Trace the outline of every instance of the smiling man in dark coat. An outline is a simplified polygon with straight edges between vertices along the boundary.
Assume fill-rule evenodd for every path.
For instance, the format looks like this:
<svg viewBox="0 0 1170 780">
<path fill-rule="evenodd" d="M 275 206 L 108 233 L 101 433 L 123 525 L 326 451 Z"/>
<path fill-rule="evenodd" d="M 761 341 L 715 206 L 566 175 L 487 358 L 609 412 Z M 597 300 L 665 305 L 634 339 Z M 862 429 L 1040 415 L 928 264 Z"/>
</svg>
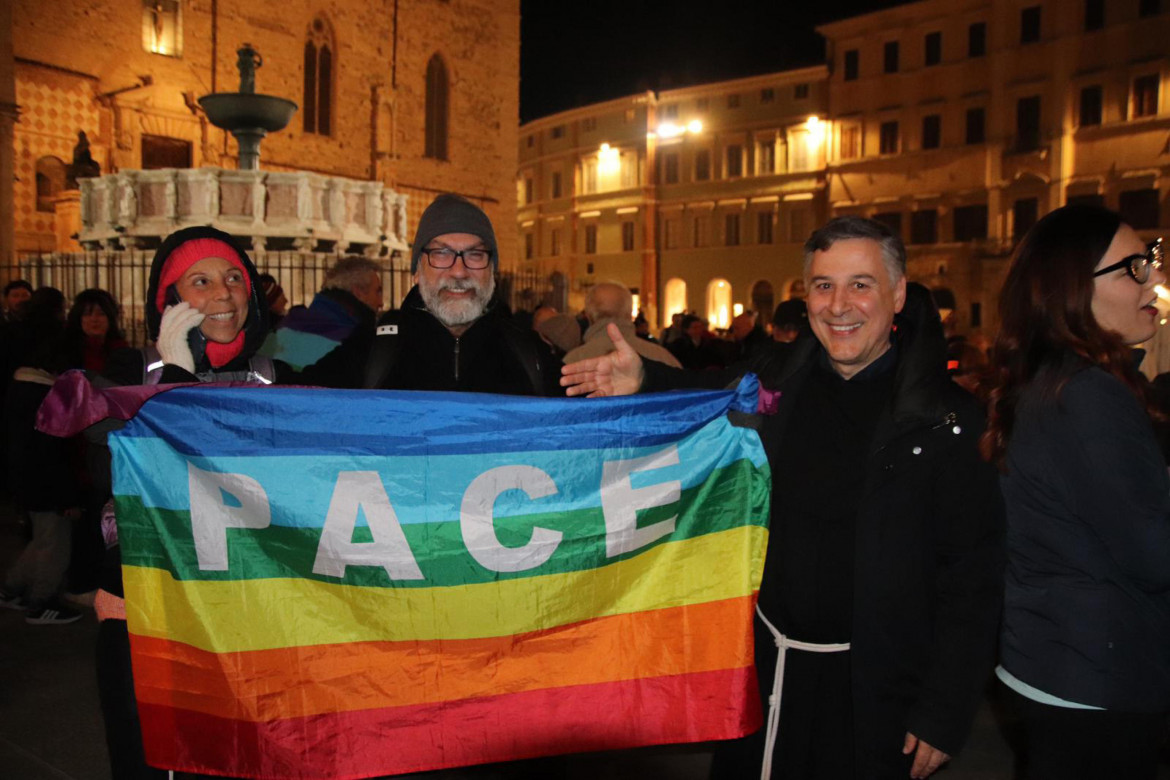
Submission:
<svg viewBox="0 0 1170 780">
<path fill-rule="evenodd" d="M 619 349 L 608 356 L 567 366 L 563 382 L 571 395 L 607 395 L 727 382 L 745 370 L 755 371 L 775 402 L 760 430 L 773 475 L 771 529 L 756 627 L 756 663 L 764 701 L 783 684 L 778 721 L 761 733 L 720 747 L 713 769 L 715 777 L 759 777 L 762 756 L 773 765 L 773 776 L 796 778 L 925 778 L 961 749 L 993 664 L 1003 579 L 1003 508 L 994 470 L 980 459 L 975 446 L 984 421 L 975 400 L 950 382 L 945 372 L 945 339 L 927 290 L 906 282 L 903 242 L 879 222 L 842 216 L 815 232 L 804 247 L 810 335 L 790 345 L 778 344 L 738 368 L 713 375 L 677 371 L 641 361 L 612 334 Z M 784 655 L 783 681 L 774 680 L 778 654 Z"/>
</svg>

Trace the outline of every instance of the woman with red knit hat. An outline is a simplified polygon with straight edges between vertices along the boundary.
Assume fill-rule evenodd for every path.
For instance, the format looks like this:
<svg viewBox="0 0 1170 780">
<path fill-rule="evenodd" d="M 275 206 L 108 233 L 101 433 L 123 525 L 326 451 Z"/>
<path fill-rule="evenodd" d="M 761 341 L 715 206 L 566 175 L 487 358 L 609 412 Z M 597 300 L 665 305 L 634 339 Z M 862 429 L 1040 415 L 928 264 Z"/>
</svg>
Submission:
<svg viewBox="0 0 1170 780">
<path fill-rule="evenodd" d="M 267 303 L 253 263 L 230 235 L 209 227 L 191 227 L 168 236 L 153 259 L 146 303 L 146 324 L 154 347 L 122 350 L 111 355 L 102 376 L 120 385 L 170 383 L 252 381 L 264 384 L 294 382 L 300 377 L 286 364 L 255 354 L 268 333 Z M 132 680 L 119 549 L 115 541 L 105 556 L 102 580 L 94 605 L 100 621 L 97 651 L 97 673 L 113 778 L 165 780 L 168 773 L 145 764 Z"/>
<path fill-rule="evenodd" d="M 158 250 L 152 264 L 145 311 L 148 334 L 156 345 L 144 351 L 128 350 L 113 356 L 104 376 L 119 384 L 246 381 L 286 383 L 296 381 L 296 375 L 288 365 L 255 356 L 268 333 L 268 308 L 258 274 L 250 259 L 231 236 L 212 227 L 185 228 L 169 236 Z"/>
</svg>

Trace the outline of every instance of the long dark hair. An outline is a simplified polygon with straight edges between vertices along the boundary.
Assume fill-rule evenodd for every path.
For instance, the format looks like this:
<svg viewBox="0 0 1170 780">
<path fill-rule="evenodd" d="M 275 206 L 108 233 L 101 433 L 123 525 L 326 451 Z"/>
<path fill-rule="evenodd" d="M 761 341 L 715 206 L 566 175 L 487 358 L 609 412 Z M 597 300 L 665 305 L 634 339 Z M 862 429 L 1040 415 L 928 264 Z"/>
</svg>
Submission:
<svg viewBox="0 0 1170 780">
<path fill-rule="evenodd" d="M 1035 382 L 1044 398 L 1056 399 L 1071 375 L 1086 365 L 1096 365 L 1118 378 L 1131 390 L 1155 420 L 1163 417 L 1150 405 L 1145 382 L 1134 365 L 1130 349 L 1118 334 L 1100 327 L 1092 313 L 1094 271 L 1123 222 L 1118 214 L 1097 206 L 1071 205 L 1056 210 L 1045 216 L 1027 233 L 1017 250 L 999 298 L 1000 331 L 993 352 L 988 424 L 980 443 L 983 456 L 1001 466 L 1014 425 L 1017 406 L 1024 389 Z"/>
<path fill-rule="evenodd" d="M 102 289 L 90 288 L 79 293 L 74 300 L 66 320 L 66 337 L 70 343 L 83 344 L 85 337 L 81 325 L 82 318 L 91 306 L 97 306 L 108 320 L 109 326 L 105 338 L 105 345 L 107 349 L 113 345 L 125 342 L 124 335 L 118 323 L 118 312 L 117 305 L 111 294 Z"/>
</svg>

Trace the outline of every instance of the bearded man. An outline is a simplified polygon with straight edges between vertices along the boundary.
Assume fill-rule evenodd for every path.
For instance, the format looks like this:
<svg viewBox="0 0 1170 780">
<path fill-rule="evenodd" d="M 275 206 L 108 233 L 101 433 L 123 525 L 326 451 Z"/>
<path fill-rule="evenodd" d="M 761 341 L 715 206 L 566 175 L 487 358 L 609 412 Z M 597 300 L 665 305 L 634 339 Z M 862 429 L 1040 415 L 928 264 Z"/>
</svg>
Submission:
<svg viewBox="0 0 1170 780">
<path fill-rule="evenodd" d="M 398 311 L 389 312 L 379 322 L 361 385 L 368 388 L 480 392 L 525 395 L 562 395 L 559 383 L 560 364 L 534 333 L 520 328 L 493 299 L 499 256 L 494 230 L 486 214 L 472 202 L 455 194 L 440 194 L 422 214 L 412 246 L 412 270 L 415 284 Z"/>
</svg>

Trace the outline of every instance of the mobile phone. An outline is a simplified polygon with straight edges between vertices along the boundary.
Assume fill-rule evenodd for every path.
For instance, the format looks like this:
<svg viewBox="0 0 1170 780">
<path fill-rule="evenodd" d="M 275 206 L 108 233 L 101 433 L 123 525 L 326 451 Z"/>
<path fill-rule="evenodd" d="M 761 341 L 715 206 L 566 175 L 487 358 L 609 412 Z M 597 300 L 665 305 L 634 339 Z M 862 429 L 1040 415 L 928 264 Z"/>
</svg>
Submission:
<svg viewBox="0 0 1170 780">
<path fill-rule="evenodd" d="M 194 326 L 188 332 L 187 337 L 194 364 L 198 367 L 206 352 L 207 339 L 198 326 Z M 175 285 L 171 284 L 167 289 L 165 299 L 165 306 L 176 305 L 182 301 Z"/>
</svg>

